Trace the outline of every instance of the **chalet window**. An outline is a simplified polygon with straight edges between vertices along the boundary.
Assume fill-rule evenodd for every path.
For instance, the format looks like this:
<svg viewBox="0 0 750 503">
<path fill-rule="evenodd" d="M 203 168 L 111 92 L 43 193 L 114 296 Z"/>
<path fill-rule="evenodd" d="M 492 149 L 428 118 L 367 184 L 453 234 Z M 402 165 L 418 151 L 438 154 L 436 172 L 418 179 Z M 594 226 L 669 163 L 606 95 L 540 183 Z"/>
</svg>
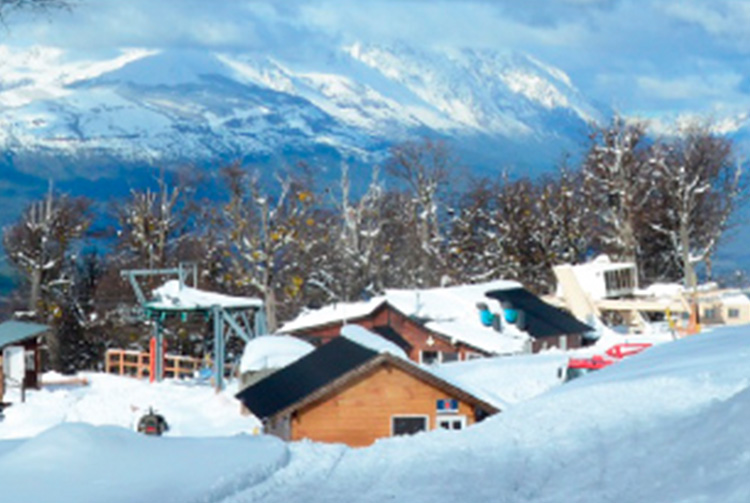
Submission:
<svg viewBox="0 0 750 503">
<path fill-rule="evenodd" d="M 451 362 L 458 361 L 459 357 L 458 353 L 447 352 L 443 352 L 441 356 L 442 356 L 442 362 Z"/>
<path fill-rule="evenodd" d="M 437 427 L 442 429 L 453 430 L 460 430 L 465 428 L 466 424 L 466 416 L 447 416 L 445 417 L 441 417 L 437 419 Z"/>
<path fill-rule="evenodd" d="M 399 435 L 410 435 L 427 430 L 428 416 L 392 416 L 392 435 L 396 436 Z"/>
<path fill-rule="evenodd" d="M 704 309 L 704 318 L 708 320 L 713 320 L 717 318 L 717 310 L 714 308 Z"/>
<path fill-rule="evenodd" d="M 420 354 L 421 361 L 420 362 L 425 365 L 430 365 L 438 363 L 458 361 L 459 357 L 458 353 L 452 352 L 442 352 L 436 351 L 422 350 Z"/>
<path fill-rule="evenodd" d="M 437 351 L 427 351 L 423 350 L 421 353 L 421 364 L 429 365 L 440 362 L 440 353 Z"/>
<path fill-rule="evenodd" d="M 739 309 L 734 308 L 730 308 L 728 311 L 728 317 L 731 318 L 739 318 L 740 314 L 740 313 Z"/>
</svg>

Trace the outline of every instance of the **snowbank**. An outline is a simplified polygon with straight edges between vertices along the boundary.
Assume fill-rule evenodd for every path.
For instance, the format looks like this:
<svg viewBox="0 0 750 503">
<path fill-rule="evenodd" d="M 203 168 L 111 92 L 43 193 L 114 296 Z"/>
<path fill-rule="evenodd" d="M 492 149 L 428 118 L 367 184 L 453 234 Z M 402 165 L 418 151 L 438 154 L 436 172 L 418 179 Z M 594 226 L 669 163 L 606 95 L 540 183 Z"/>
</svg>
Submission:
<svg viewBox="0 0 750 503">
<path fill-rule="evenodd" d="M 36 435 L 61 423 L 83 422 L 95 425 L 112 425 L 134 430 L 140 417 L 151 407 L 164 416 L 170 427 L 167 436 L 226 436 L 257 431 L 261 423 L 252 416 L 240 416 L 240 404 L 233 396 L 236 390 L 232 382 L 226 390 L 217 394 L 210 383 L 168 380 L 158 383 L 111 375 L 95 373 L 83 373 L 79 376 L 88 380 L 89 386 L 53 386 L 27 392 L 26 403 L 21 403 L 15 389 L 6 391 L 5 399 L 15 403 L 4 411 L 5 419 L 0 422 L 0 439 L 28 437 Z"/>
<path fill-rule="evenodd" d="M 294 503 L 356 501 L 361 503 L 487 501 L 555 503 L 560 501 L 638 503 L 747 503 L 750 499 L 750 433 L 746 427 L 750 412 L 750 328 L 726 327 L 655 347 L 572 382 L 543 391 L 557 354 L 480 360 L 437 367 L 445 376 L 479 385 L 506 400 L 518 400 L 512 408 L 464 431 L 435 431 L 414 436 L 383 439 L 371 447 L 358 449 L 302 441 L 285 446 L 273 438 L 241 436 L 222 438 L 147 438 L 121 428 L 64 424 L 28 440 L 0 440 L 0 478 L 4 497 L 11 501 L 37 502 L 204 501 L 231 503 L 254 501 Z M 123 391 L 111 382 L 94 378 L 86 394 L 68 394 L 66 408 L 84 413 L 88 392 L 101 398 Z M 7 437 L 25 426 L 13 417 L 45 393 L 32 393 L 28 404 L 11 407 L 0 429 Z M 46 407 L 38 407 L 28 421 L 43 423 Z M 217 418 L 194 420 L 205 428 Z M 173 387 L 149 387 L 167 395 Z M 216 402 L 206 402 L 205 408 L 217 407 Z M 508 390 L 520 389 L 515 398 Z"/>
<path fill-rule="evenodd" d="M 556 503 L 560 501 L 638 503 L 701 503 L 711 501 L 746 503 L 750 494 L 750 436 L 745 425 L 750 415 L 750 385 L 747 373 L 750 345 L 747 329 L 727 329 L 664 344 L 595 373 L 551 390 L 462 432 L 437 431 L 408 438 L 383 439 L 369 449 L 343 450 L 338 446 L 314 446 L 310 444 L 292 445 L 290 464 L 265 481 L 227 500 L 231 502 L 253 501 L 262 494 L 265 502 L 357 501 L 363 503 L 390 501 L 428 502 L 489 501 Z M 315 486 L 316 493 L 305 493 L 302 488 Z"/>
<path fill-rule="evenodd" d="M 0 451 L 0 476 L 4 500 L 19 502 L 92 503 L 171 502 L 216 501 L 260 482 L 288 462 L 288 451 L 283 442 L 272 437 L 245 436 L 209 439 L 148 437 L 123 428 L 108 426 L 97 427 L 81 423 L 69 423 L 57 426 L 4 452 Z"/>
<path fill-rule="evenodd" d="M 512 405 L 525 401 L 542 394 L 561 384 L 561 379 L 557 371 L 566 365 L 570 355 L 562 352 L 550 353 L 506 357 L 497 357 L 450 363 L 433 366 L 429 370 L 440 377 L 466 390 L 505 411 Z"/>
</svg>

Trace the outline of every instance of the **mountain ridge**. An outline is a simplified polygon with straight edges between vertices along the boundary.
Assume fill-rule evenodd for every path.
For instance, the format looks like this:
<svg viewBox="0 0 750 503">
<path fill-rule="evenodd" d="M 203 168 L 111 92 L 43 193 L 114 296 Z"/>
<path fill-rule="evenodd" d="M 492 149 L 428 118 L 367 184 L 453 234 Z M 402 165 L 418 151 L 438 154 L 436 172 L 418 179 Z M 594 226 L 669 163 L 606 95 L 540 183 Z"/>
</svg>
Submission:
<svg viewBox="0 0 750 503">
<path fill-rule="evenodd" d="M 469 138 L 491 146 L 504 143 L 546 145 L 561 152 L 573 145 L 572 136 L 604 114 L 586 101 L 562 71 L 524 55 L 466 49 L 447 52 L 416 50 L 403 45 L 381 46 L 360 44 L 332 48 L 320 64 L 284 61 L 271 54 L 246 52 L 234 53 L 192 49 L 124 49 L 118 54 L 89 59 L 54 48 L 35 47 L 25 51 L 2 50 L 9 57 L 0 69 L 0 146 L 18 160 L 29 154 L 69 157 L 112 157 L 126 163 L 161 162 L 172 163 L 219 158 L 264 157 L 284 149 L 300 150 L 330 148 L 342 157 L 370 161 L 383 157 L 387 145 L 418 136 L 439 136 L 457 142 Z"/>
</svg>

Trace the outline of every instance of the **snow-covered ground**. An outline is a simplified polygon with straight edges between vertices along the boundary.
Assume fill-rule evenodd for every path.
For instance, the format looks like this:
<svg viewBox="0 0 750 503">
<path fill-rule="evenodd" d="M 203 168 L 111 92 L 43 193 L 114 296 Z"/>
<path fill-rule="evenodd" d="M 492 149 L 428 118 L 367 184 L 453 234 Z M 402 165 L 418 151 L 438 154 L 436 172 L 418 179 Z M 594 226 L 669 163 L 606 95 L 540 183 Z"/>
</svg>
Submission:
<svg viewBox="0 0 750 503">
<path fill-rule="evenodd" d="M 0 422 L 0 439 L 27 437 L 35 436 L 52 427 L 62 423 L 82 422 L 97 426 L 108 425 L 135 430 L 139 418 L 151 408 L 166 418 L 170 428 L 167 436 L 187 436 L 194 437 L 217 436 L 229 436 L 257 431 L 260 424 L 253 416 L 240 416 L 240 405 L 233 395 L 236 391 L 234 382 L 224 392 L 217 394 L 209 383 L 171 380 L 151 384 L 147 381 L 105 374 L 84 373 L 80 376 L 88 380 L 88 386 L 72 385 L 45 386 L 42 390 L 27 392 L 26 403 L 19 403 L 18 389 L 9 389 L 4 397 L 15 404 L 4 411 L 5 419 Z M 60 381 L 60 376 L 45 375 L 45 380 Z"/>
<path fill-rule="evenodd" d="M 275 439 L 238 433 L 252 429 L 252 419 L 239 416 L 229 394 L 215 395 L 208 387 L 171 383 L 153 385 L 107 376 L 91 376 L 91 387 L 31 393 L 26 404 L 12 406 L 0 426 L 0 440 L 0 483 L 4 501 L 44 502 L 155 501 L 267 502 L 354 501 L 444 502 L 465 501 L 549 502 L 750 502 L 750 360 L 750 327 L 724 328 L 658 346 L 600 371 L 559 387 L 550 375 L 556 355 L 498 359 L 447 365 L 438 370 L 448 378 L 470 380 L 509 403 L 504 412 L 462 432 L 439 431 L 383 440 L 368 448 L 351 449 L 344 446 L 300 442 L 286 445 Z M 132 431 L 133 416 L 130 406 L 158 408 L 174 428 L 163 438 L 143 437 Z M 511 383 L 520 391 L 513 396 Z"/>
</svg>

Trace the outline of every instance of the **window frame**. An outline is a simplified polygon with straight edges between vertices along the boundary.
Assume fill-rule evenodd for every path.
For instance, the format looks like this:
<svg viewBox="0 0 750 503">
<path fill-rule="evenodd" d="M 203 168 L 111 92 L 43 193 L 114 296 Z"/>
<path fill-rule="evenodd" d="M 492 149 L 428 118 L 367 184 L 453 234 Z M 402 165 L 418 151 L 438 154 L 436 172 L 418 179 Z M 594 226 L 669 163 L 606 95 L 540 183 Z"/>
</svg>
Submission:
<svg viewBox="0 0 750 503">
<path fill-rule="evenodd" d="M 420 431 L 430 431 L 430 416 L 425 414 L 392 414 L 390 420 L 390 437 L 403 436 L 407 436 L 415 434 L 420 432 L 411 433 L 407 433 L 395 434 L 395 423 L 396 419 L 412 419 L 419 418 L 424 420 L 425 429 Z"/>
</svg>

